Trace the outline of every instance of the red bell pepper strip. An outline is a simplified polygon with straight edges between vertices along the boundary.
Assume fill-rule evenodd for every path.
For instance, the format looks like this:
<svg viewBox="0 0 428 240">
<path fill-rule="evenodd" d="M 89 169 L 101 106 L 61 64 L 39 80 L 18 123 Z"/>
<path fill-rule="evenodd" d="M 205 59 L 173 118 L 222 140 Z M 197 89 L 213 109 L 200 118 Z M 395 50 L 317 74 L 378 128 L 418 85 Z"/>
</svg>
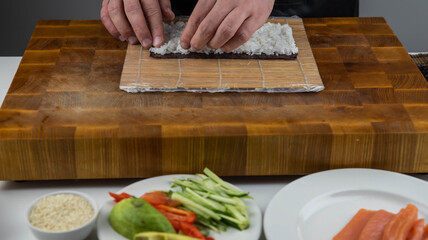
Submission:
<svg viewBox="0 0 428 240">
<path fill-rule="evenodd" d="M 154 207 L 159 211 L 161 211 L 162 210 L 167 212 L 172 215 L 175 215 L 175 220 L 178 220 L 186 222 L 191 224 L 196 220 L 196 216 L 194 212 L 187 211 L 173 207 L 168 206 L 164 205 L 159 205 Z"/>
<path fill-rule="evenodd" d="M 177 207 L 177 206 L 181 205 L 181 203 L 177 201 L 173 200 L 171 200 L 167 193 L 162 191 L 154 191 L 152 192 L 148 192 L 142 195 L 140 198 L 146 201 L 152 205 L 154 206 L 159 205 L 165 205 L 173 207 Z"/>
<path fill-rule="evenodd" d="M 166 217 L 167 217 L 168 220 L 172 220 L 180 222 L 186 222 L 186 216 L 178 215 L 167 211 L 159 208 L 155 208 Z"/>
<path fill-rule="evenodd" d="M 164 205 L 156 205 L 158 206 L 154 206 L 160 213 L 166 217 L 173 227 L 177 232 L 181 230 L 181 223 L 184 222 L 191 224 L 196 220 L 196 217 L 194 212 L 187 211 Z"/>
<path fill-rule="evenodd" d="M 110 192 L 109 191 L 109 195 L 115 199 L 113 200 L 117 203 L 124 199 L 130 198 L 132 196 L 128 194 L 123 192 L 121 194 L 117 194 Z"/>
<path fill-rule="evenodd" d="M 185 235 L 199 239 L 206 240 L 205 236 L 192 224 L 191 224 L 184 222 L 180 222 L 180 228 L 181 230 Z"/>
<path fill-rule="evenodd" d="M 185 220 L 185 217 L 183 216 L 179 216 L 168 212 L 162 209 L 157 209 L 160 213 L 166 217 L 176 231 L 177 233 L 180 229 L 180 222 Z"/>
</svg>

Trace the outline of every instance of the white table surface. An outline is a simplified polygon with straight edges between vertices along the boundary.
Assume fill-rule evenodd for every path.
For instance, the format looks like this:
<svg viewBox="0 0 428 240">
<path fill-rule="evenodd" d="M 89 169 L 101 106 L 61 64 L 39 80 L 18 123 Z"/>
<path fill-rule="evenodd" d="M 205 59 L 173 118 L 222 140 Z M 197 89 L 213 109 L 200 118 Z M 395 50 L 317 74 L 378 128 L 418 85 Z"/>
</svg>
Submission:
<svg viewBox="0 0 428 240">
<path fill-rule="evenodd" d="M 4 181 L 0 181 L 0 239 L 5 240 L 30 240 L 35 239 L 26 225 L 25 214 L 31 202 L 40 195 L 56 191 L 65 190 L 74 190 L 86 193 L 94 198 L 100 207 L 109 197 L 107 191 L 115 192 L 140 179 L 118 179 L 114 180 L 76 180 L 36 181 L 18 182 Z M 240 177 L 226 178 L 227 181 L 249 192 L 254 198 L 263 213 L 272 197 L 282 188 L 289 183 L 300 177 L 296 176 L 282 176 L 278 177 Z M 0 57 L 0 103 L 2 103 L 8 89 L 19 64 L 21 57 Z M 422 174 L 412 174 L 414 176 L 422 179 L 428 182 L 428 175 Z M 97 239 L 96 232 L 96 228 L 87 239 Z M 266 239 L 262 234 L 261 240 Z"/>
</svg>

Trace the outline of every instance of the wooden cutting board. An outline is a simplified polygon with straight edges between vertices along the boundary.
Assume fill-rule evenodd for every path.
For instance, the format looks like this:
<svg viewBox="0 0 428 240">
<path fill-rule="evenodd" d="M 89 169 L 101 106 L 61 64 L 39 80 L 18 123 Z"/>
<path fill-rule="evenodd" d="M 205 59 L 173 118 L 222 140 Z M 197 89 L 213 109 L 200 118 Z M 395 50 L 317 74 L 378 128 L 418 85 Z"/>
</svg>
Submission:
<svg viewBox="0 0 428 240">
<path fill-rule="evenodd" d="M 115 178 L 147 177 L 163 174 L 200 172 L 206 165 L 220 175 L 274 175 L 310 173 L 333 168 L 352 167 L 378 168 L 403 172 L 428 172 L 428 84 L 383 18 L 323 18 L 319 19 L 304 19 L 304 24 L 318 68 L 326 89 L 318 93 L 275 94 L 263 93 L 147 93 L 129 94 L 118 89 L 127 45 L 111 37 L 99 21 L 40 21 L 34 31 L 0 112 L 0 180 Z"/>
<path fill-rule="evenodd" d="M 324 89 L 323 85 L 305 30 L 302 19 L 269 19 L 269 22 L 287 24 L 292 28 L 295 41 L 299 52 L 296 60 L 258 60 L 250 59 L 246 60 L 230 59 L 158 59 L 150 57 L 150 52 L 139 45 L 129 45 L 127 51 L 121 78 L 120 89 L 130 92 L 141 92 L 162 91 L 166 92 L 177 91 L 200 92 L 271 92 L 275 93 L 282 92 L 318 92 Z"/>
</svg>

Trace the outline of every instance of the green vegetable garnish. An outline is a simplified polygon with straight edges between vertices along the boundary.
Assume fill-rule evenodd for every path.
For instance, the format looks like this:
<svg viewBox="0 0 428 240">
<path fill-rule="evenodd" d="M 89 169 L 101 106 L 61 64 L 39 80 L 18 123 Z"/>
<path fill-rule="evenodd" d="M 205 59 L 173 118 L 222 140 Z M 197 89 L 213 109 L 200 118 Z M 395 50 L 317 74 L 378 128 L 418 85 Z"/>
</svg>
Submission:
<svg viewBox="0 0 428 240">
<path fill-rule="evenodd" d="M 251 198 L 247 193 L 237 189 L 224 181 L 209 169 L 205 167 L 204 171 L 205 175 L 201 174 L 197 174 L 193 177 L 181 179 L 173 179 L 173 187 L 181 187 L 182 192 L 175 192 L 171 195 L 171 199 L 181 202 L 186 210 L 195 212 L 196 216 L 196 222 L 204 226 L 217 232 L 225 230 L 224 225 L 234 227 L 243 230 L 249 227 L 250 223 L 246 203 L 240 198 Z"/>
</svg>

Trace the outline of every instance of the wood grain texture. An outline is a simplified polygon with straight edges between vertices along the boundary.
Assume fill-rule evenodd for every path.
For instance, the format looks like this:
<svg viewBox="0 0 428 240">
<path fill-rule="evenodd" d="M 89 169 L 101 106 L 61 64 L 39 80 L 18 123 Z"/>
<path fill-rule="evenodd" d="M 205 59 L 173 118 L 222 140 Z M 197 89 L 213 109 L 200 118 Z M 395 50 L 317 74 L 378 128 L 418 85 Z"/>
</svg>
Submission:
<svg viewBox="0 0 428 240">
<path fill-rule="evenodd" d="M 302 19 L 269 19 L 268 22 L 287 24 L 292 28 L 295 41 L 299 51 L 297 58 L 293 60 L 273 59 L 266 60 L 260 59 L 200 59 L 154 58 L 150 56 L 150 52 L 139 45 L 129 45 L 127 51 L 121 78 L 120 89 L 130 92 L 180 92 L 184 91 L 193 92 L 310 92 L 319 92 L 324 88 L 305 30 Z M 180 19 L 186 21 L 188 19 Z"/>
<path fill-rule="evenodd" d="M 333 168 L 354 167 L 378 168 L 402 172 L 428 172 L 428 85 L 423 77 L 383 18 L 325 18 L 321 19 L 304 19 L 305 28 L 326 90 L 318 93 L 282 94 L 254 93 L 150 93 L 128 94 L 118 89 L 127 45 L 111 37 L 98 21 L 39 21 L 0 111 L 0 179 L 7 180 L 111 178 L 147 177 L 163 174 L 200 172 L 205 165 L 221 175 L 268 175 L 305 174 Z M 231 82 L 237 73 L 232 67 L 226 70 Z M 213 64 L 212 79 L 218 77 Z M 188 65 L 189 72 L 196 69 L 194 65 Z"/>
</svg>

